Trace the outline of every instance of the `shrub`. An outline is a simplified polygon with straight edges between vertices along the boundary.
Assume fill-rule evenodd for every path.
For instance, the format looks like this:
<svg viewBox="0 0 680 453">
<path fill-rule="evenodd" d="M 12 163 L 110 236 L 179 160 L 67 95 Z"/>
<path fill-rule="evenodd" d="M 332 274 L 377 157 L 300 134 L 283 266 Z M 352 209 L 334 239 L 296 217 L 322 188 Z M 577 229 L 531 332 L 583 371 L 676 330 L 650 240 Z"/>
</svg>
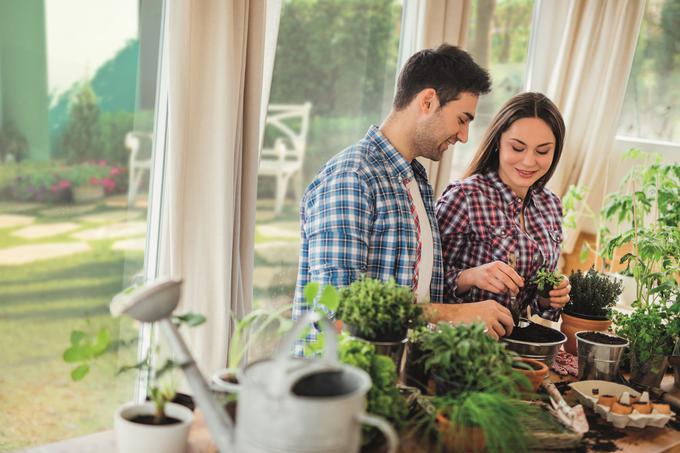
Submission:
<svg viewBox="0 0 680 453">
<path fill-rule="evenodd" d="M 366 276 L 340 291 L 340 304 L 337 316 L 354 329 L 354 334 L 369 341 L 382 340 L 400 340 L 404 338 L 409 327 L 414 327 L 422 322 L 422 309 L 415 301 L 414 293 L 410 287 L 398 285 L 392 278 L 387 283 L 367 277 Z"/>
<path fill-rule="evenodd" d="M 572 272 L 569 278 L 571 287 L 570 302 L 563 308 L 569 312 L 589 316 L 610 318 L 612 309 L 623 290 L 623 283 L 619 280 L 615 280 L 591 268 L 586 274 L 580 271 Z"/>
</svg>

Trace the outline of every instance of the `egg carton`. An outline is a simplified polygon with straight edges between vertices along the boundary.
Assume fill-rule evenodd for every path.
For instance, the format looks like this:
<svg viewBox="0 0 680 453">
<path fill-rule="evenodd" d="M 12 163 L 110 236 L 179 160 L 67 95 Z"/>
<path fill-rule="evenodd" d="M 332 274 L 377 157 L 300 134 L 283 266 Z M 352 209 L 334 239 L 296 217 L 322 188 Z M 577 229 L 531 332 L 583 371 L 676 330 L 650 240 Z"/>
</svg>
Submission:
<svg viewBox="0 0 680 453">
<path fill-rule="evenodd" d="M 614 426 L 618 428 L 632 427 L 639 428 L 644 428 L 650 426 L 660 428 L 664 427 L 671 418 L 675 415 L 673 412 L 666 414 L 658 412 L 654 409 L 650 414 L 643 414 L 635 410 L 630 414 L 620 414 L 612 412 L 610 407 L 597 403 L 601 395 L 613 395 L 617 400 L 625 393 L 638 398 L 641 397 L 640 393 L 631 388 L 624 385 L 606 381 L 596 380 L 585 381 L 571 383 L 570 386 L 575 392 L 580 402 L 585 406 L 591 408 Z M 598 394 L 593 396 L 592 389 L 598 389 Z"/>
</svg>

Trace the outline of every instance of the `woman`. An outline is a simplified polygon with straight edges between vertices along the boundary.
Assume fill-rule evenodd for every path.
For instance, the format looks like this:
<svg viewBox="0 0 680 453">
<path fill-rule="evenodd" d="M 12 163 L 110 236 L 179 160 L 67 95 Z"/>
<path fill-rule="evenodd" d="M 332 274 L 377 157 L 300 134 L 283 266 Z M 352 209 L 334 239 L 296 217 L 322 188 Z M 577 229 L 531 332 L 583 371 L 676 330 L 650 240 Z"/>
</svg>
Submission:
<svg viewBox="0 0 680 453">
<path fill-rule="evenodd" d="M 492 121 L 462 181 L 457 181 L 449 185 L 438 202 L 436 211 L 441 235 L 445 272 L 445 294 L 448 302 L 468 302 L 493 299 L 513 310 L 514 306 L 524 312 L 530 304 L 532 313 L 551 320 L 557 320 L 561 309 L 569 300 L 570 287 L 567 278 L 563 276 L 560 284 L 549 293 L 550 297 L 545 299 L 538 296 L 532 280 L 538 270 L 544 268 L 554 272 L 560 255 L 560 244 L 562 240 L 562 208 L 560 199 L 545 186 L 554 172 L 561 155 L 565 133 L 564 122 L 558 109 L 548 98 L 539 93 L 522 93 L 510 99 Z"/>
</svg>

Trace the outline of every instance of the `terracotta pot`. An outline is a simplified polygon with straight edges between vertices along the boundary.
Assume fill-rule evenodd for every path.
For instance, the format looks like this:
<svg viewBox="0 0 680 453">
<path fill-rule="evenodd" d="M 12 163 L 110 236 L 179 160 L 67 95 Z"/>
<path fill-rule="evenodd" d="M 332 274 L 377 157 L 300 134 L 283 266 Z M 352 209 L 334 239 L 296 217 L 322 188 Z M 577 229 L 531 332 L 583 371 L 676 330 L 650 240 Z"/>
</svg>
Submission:
<svg viewBox="0 0 680 453">
<path fill-rule="evenodd" d="M 569 353 L 575 355 L 577 354 L 577 347 L 575 334 L 580 331 L 595 331 L 606 332 L 610 328 L 612 321 L 607 319 L 603 320 L 592 320 L 561 312 L 562 322 L 560 329 L 567 337 L 567 341 L 564 344 L 564 350 Z"/>
<path fill-rule="evenodd" d="M 512 368 L 525 376 L 531 382 L 534 393 L 536 392 L 540 386 L 544 378 L 549 374 L 549 367 L 544 363 L 535 359 L 521 357 L 514 360 L 517 362 L 522 362 L 531 366 L 532 370 L 516 367 Z"/>
<path fill-rule="evenodd" d="M 451 452 L 478 452 L 485 451 L 485 442 L 484 435 L 481 429 L 477 427 L 467 427 L 460 429 L 453 429 L 449 420 L 443 414 L 439 413 L 436 415 L 437 427 L 440 434 L 444 451 Z"/>
</svg>

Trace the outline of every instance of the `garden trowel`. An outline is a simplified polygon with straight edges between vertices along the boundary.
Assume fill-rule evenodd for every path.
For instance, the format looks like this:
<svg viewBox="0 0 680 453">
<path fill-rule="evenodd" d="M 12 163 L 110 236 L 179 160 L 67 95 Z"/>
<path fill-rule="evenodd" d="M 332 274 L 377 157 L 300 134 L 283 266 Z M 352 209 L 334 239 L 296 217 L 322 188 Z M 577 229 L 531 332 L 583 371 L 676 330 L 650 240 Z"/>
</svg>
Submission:
<svg viewBox="0 0 680 453">
<path fill-rule="evenodd" d="M 589 431 L 589 425 L 581 403 L 571 408 L 566 402 L 558 390 L 547 376 L 542 383 L 549 395 L 551 404 L 551 411 L 560 422 L 565 426 L 577 433 L 583 434 Z"/>
</svg>

